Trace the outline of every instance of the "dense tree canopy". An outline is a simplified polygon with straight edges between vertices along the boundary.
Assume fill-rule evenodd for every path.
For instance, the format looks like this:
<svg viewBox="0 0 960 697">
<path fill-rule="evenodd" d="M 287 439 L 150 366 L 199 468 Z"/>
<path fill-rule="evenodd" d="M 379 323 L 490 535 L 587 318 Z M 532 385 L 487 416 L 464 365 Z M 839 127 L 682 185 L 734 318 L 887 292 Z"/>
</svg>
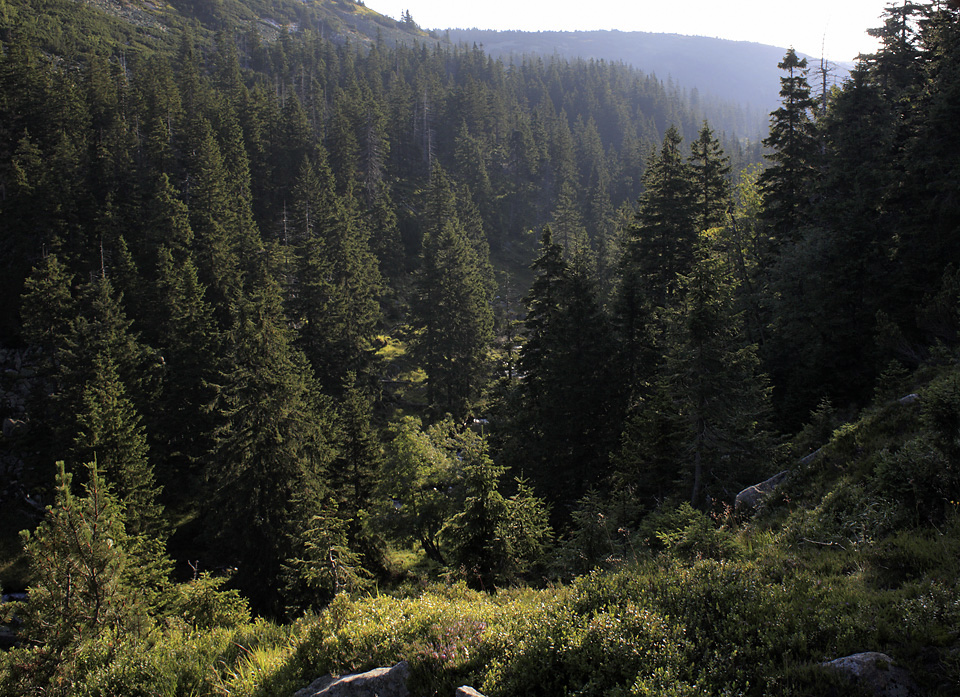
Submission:
<svg viewBox="0 0 960 697">
<path fill-rule="evenodd" d="M 764 159 L 671 85 L 620 64 L 528 56 L 507 62 L 424 35 L 406 13 L 407 42 L 341 40 L 312 3 L 282 4 L 291 24 L 275 30 L 249 20 L 242 2 L 173 3 L 197 21 L 139 33 L 88 5 L 49 1 L 49 11 L 24 19 L 40 3 L 8 0 L 0 5 L 0 272 L 2 342 L 29 371 L 24 399 L 0 406 L 6 424 L 2 455 L 25 473 L 22 491 L 56 498 L 27 550 L 49 602 L 57 602 L 59 567 L 80 554 L 61 539 L 66 525 L 85 530 L 98 515 L 123 548 L 113 549 L 90 531 L 91 564 L 104 570 L 110 623 L 127 623 L 128 566 L 166 570 L 165 542 L 178 569 L 222 570 L 262 614 L 296 612 L 401 576 L 397 558 L 415 556 L 424 575 L 459 577 L 476 586 L 505 585 L 546 571 L 552 533 L 566 543 L 585 538 L 590 513 L 612 493 L 631 492 L 637 511 L 683 500 L 700 509 L 717 508 L 780 462 L 777 434 L 797 431 L 824 397 L 845 410 L 863 404 L 892 359 L 910 368 L 942 359 L 958 339 L 960 85 L 958 11 L 949 5 L 911 2 L 886 10 L 880 44 L 815 113 L 804 62 L 791 48 L 783 59 L 782 106 L 772 114 Z M 44 608 L 31 608 L 34 637 L 57 651 L 107 620 L 71 606 L 59 626 Z M 66 457 L 88 494 L 77 500 L 55 462 Z M 39 524 L 22 495 L 18 523 Z M 80 32 L 84 21 L 101 29 L 101 44 Z"/>
</svg>

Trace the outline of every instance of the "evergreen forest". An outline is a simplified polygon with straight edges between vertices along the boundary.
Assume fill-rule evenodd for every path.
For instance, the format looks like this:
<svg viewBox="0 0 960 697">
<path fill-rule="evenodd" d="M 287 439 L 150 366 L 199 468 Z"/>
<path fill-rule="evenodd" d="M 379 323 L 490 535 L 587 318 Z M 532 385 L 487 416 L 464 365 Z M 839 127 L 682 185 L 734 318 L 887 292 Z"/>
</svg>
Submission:
<svg viewBox="0 0 960 697">
<path fill-rule="evenodd" d="M 763 134 L 752 133 L 750 111 L 617 62 L 530 55 L 499 58 L 421 29 L 408 11 L 396 22 L 353 0 L 95 0 L 0 0 L 0 585 L 0 695 L 291 695 L 324 673 L 347 674 L 408 660 L 414 695 L 445 695 L 467 682 L 489 695 L 849 695 L 863 690 L 823 664 L 863 650 L 882 652 L 911 674 L 916 695 L 957 695 L 960 681 L 960 12 L 955 2 L 897 0 L 870 31 L 881 47 L 833 87 L 790 48 L 780 60 L 780 101 Z"/>
</svg>

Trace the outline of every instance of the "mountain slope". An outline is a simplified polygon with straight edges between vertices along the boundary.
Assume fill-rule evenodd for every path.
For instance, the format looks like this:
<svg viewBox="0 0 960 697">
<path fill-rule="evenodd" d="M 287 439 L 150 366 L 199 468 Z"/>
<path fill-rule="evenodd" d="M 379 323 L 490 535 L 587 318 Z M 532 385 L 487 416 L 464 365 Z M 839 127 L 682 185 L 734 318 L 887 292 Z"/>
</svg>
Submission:
<svg viewBox="0 0 960 697">
<path fill-rule="evenodd" d="M 15 36 L 30 36 L 32 42 L 40 42 L 47 52 L 62 56 L 92 53 L 106 56 L 120 52 L 128 54 L 175 46 L 181 31 L 189 26 L 200 37 L 228 27 L 242 31 L 255 28 L 266 39 L 276 38 L 284 26 L 291 31 L 309 27 L 326 37 L 339 42 L 348 41 L 358 44 L 371 44 L 378 39 L 390 45 L 427 38 L 427 34 L 413 24 L 400 22 L 384 16 L 352 0 L 277 0 L 271 3 L 258 0 L 173 0 L 169 3 L 135 0 L 10 0 L 0 5 L 0 39 L 9 40 Z"/>
<path fill-rule="evenodd" d="M 450 29 L 447 34 L 453 42 L 475 43 L 494 56 L 533 54 L 601 59 L 609 61 L 621 61 L 664 80 L 670 79 L 687 90 L 697 89 L 702 97 L 718 98 L 750 107 L 758 121 L 765 124 L 767 114 L 778 106 L 780 73 L 777 67 L 785 52 L 784 48 L 755 43 L 696 36 L 617 31 L 543 32 L 499 31 L 471 29 Z M 811 65 L 819 64 L 819 59 L 807 57 Z"/>
</svg>

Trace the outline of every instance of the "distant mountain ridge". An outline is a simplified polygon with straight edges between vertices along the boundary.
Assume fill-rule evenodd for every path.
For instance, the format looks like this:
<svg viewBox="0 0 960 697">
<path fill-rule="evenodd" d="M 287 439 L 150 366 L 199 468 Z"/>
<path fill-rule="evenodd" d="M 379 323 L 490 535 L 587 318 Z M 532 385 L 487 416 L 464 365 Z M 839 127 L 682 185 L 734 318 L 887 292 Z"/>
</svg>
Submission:
<svg viewBox="0 0 960 697">
<path fill-rule="evenodd" d="M 529 55 L 557 56 L 564 59 L 600 59 L 629 65 L 685 91 L 695 109 L 700 106 L 707 115 L 728 112 L 735 105 L 740 111 L 735 135 L 752 139 L 766 131 L 769 112 L 778 106 L 779 74 L 777 66 L 786 49 L 752 43 L 667 34 L 611 31 L 565 32 L 533 32 L 462 29 L 426 32 L 409 18 L 396 20 L 378 13 L 357 0 L 171 0 L 162 3 L 151 0 L 6 0 L 1 18 L 7 27 L 18 27 L 36 36 L 44 51 L 61 56 L 90 52 L 108 55 L 121 52 L 127 55 L 177 46 L 179 34 L 190 26 L 201 43 L 211 44 L 215 31 L 229 28 L 242 32 L 255 27 L 266 41 L 276 40 L 285 29 L 294 33 L 308 28 L 335 42 L 359 45 L 446 42 L 480 45 L 489 56 L 502 57 Z"/>
<path fill-rule="evenodd" d="M 380 14 L 356 0 L 169 0 L 162 2 L 151 0 L 0 0 L 0 39 L 9 40 L 15 34 L 30 35 L 44 51 L 57 56 L 91 53 L 107 56 L 119 52 L 126 54 L 176 47 L 183 31 L 189 28 L 201 43 L 209 41 L 216 31 L 227 29 L 242 32 L 254 28 L 267 40 L 276 39 L 284 29 L 294 33 L 302 29 L 310 29 L 335 42 L 369 46 L 379 41 L 387 45 L 436 39 L 411 21 L 398 21 Z"/>
<path fill-rule="evenodd" d="M 767 114 L 778 106 L 780 72 L 777 67 L 787 49 L 763 44 L 706 37 L 633 31 L 603 30 L 568 32 L 552 31 L 534 32 L 469 29 L 451 29 L 446 32 L 452 42 L 481 45 L 488 54 L 501 57 L 520 56 L 525 54 L 556 55 L 566 58 L 602 59 L 609 61 L 621 61 L 665 81 L 669 79 L 686 90 L 697 89 L 700 95 L 737 103 L 754 110 L 765 120 Z M 806 56 L 811 66 L 819 65 L 819 58 Z M 838 66 L 837 74 L 845 72 L 849 66 Z"/>
</svg>

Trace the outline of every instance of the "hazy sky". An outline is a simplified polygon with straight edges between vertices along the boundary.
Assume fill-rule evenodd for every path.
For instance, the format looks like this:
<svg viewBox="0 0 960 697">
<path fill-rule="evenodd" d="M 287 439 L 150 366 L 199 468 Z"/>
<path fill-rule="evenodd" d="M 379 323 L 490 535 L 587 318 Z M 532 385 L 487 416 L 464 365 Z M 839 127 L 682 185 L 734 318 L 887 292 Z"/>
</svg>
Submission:
<svg viewBox="0 0 960 697">
<path fill-rule="evenodd" d="M 399 19 L 403 10 L 408 10 L 419 25 L 427 29 L 463 28 L 573 31 L 577 30 L 612 29 L 695 35 L 750 41 L 782 47 L 793 47 L 799 52 L 819 56 L 824 45 L 826 57 L 834 60 L 853 60 L 859 52 L 868 53 L 876 50 L 876 41 L 866 34 L 866 29 L 880 25 L 879 18 L 890 0 L 804 0 L 800 2 L 779 2 L 768 0 L 586 0 L 364 0 L 367 6 L 385 15 Z"/>
</svg>

